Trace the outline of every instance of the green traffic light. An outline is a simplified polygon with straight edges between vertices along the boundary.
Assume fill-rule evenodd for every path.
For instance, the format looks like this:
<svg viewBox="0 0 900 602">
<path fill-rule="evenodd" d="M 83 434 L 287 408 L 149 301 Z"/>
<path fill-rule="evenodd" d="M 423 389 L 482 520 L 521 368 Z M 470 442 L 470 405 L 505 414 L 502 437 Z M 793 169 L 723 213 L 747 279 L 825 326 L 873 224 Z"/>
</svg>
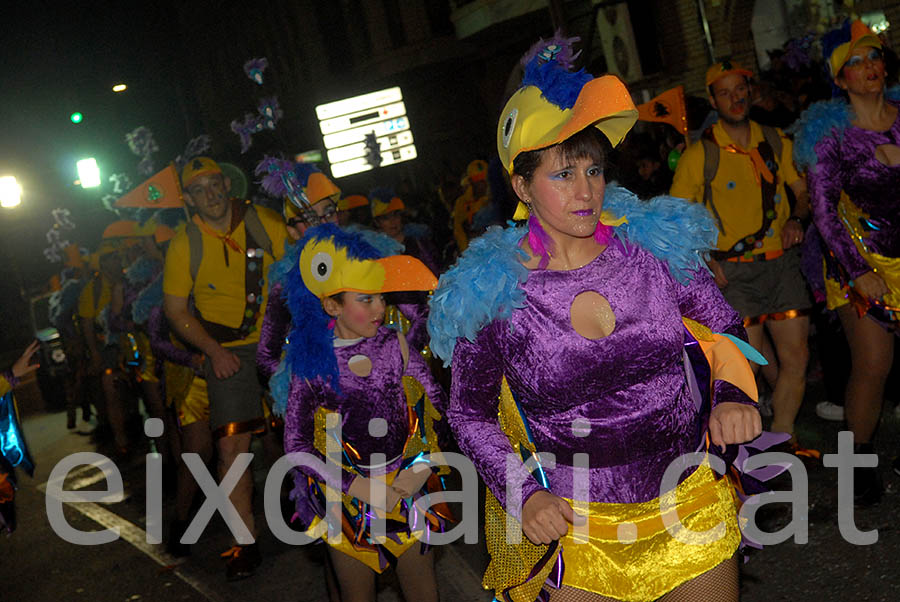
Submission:
<svg viewBox="0 0 900 602">
<path fill-rule="evenodd" d="M 83 121 L 83 115 L 79 112 L 75 112 L 70 115 L 70 119 L 72 123 L 77 124 Z"/>
</svg>

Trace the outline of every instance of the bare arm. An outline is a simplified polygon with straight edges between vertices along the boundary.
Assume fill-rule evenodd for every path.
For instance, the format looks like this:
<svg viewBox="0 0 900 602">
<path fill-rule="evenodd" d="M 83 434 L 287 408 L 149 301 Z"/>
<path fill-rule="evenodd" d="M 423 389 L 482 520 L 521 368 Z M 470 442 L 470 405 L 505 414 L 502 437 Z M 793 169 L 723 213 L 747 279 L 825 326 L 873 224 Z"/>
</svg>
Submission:
<svg viewBox="0 0 900 602">
<path fill-rule="evenodd" d="M 240 362 L 237 356 L 223 347 L 208 334 L 189 308 L 187 298 L 164 294 L 164 310 L 171 326 L 178 336 L 201 351 L 210 358 L 215 376 L 220 379 L 228 378 L 237 372 L 240 366 Z"/>
</svg>

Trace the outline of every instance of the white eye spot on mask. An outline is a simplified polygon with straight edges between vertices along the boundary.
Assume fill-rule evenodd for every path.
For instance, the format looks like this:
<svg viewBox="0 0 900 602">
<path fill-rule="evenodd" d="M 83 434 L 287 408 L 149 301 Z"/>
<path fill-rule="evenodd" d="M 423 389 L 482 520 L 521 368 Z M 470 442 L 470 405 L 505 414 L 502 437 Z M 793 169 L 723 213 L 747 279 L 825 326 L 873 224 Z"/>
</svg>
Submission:
<svg viewBox="0 0 900 602">
<path fill-rule="evenodd" d="M 321 252 L 313 256 L 311 263 L 311 272 L 316 281 L 322 282 L 326 281 L 332 275 L 333 261 L 332 257 L 329 253 Z"/>
<path fill-rule="evenodd" d="M 510 112 L 505 119 L 503 129 L 503 144 L 504 148 L 509 148 L 511 138 L 515 128 L 518 113 L 518 109 L 514 108 Z"/>
</svg>

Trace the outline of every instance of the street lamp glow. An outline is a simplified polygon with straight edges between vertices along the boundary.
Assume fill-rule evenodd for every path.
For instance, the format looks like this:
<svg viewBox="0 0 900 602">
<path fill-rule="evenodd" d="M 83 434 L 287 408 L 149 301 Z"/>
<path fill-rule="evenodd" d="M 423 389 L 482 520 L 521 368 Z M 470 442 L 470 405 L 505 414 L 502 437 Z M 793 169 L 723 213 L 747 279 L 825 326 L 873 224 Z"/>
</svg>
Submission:
<svg viewBox="0 0 900 602">
<path fill-rule="evenodd" d="M 127 89 L 127 85 L 123 83 L 120 83 L 113 86 L 112 90 L 117 93 L 125 91 Z"/>
<path fill-rule="evenodd" d="M 77 161 L 77 169 L 82 188 L 90 188 L 99 187 L 101 184 L 100 171 L 95 158 L 88 158 Z"/>
<path fill-rule="evenodd" d="M 7 208 L 12 208 L 18 206 L 21 202 L 21 197 L 22 189 L 14 176 L 4 176 L 0 178 L 0 207 Z"/>
</svg>

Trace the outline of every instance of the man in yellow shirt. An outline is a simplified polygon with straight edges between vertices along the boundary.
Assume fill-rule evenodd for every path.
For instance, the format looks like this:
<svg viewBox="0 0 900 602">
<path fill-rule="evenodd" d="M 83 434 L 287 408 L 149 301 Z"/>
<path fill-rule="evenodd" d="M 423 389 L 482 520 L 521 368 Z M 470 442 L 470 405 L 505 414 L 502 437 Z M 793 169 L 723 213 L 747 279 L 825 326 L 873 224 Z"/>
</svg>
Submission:
<svg viewBox="0 0 900 602">
<path fill-rule="evenodd" d="M 804 239 L 802 223 L 808 216 L 808 197 L 805 181 L 797 173 L 792 161 L 792 143 L 779 130 L 762 126 L 750 120 L 752 72 L 727 60 L 711 66 L 705 75 L 711 103 L 718 113 L 720 120 L 704 134 L 702 139 L 688 148 L 678 163 L 670 194 L 705 204 L 719 227 L 717 249 L 708 263 L 725 298 L 743 316 L 750 343 L 759 349 L 763 348 L 764 326 L 772 338 L 777 356 L 777 373 L 772 399 L 774 416 L 771 430 L 793 434 L 795 420 L 804 396 L 806 380 L 809 298 L 799 267 L 799 244 Z M 786 184 L 797 198 L 793 211 L 786 195 Z"/>
<path fill-rule="evenodd" d="M 171 242 L 166 256 L 163 285 L 165 313 L 174 331 L 206 356 L 206 373 L 210 411 L 210 422 L 219 455 L 219 478 L 223 478 L 240 454 L 248 452 L 252 434 L 265 428 L 261 386 L 256 371 L 256 349 L 267 298 L 267 275 L 270 264 L 282 257 L 287 233 L 283 219 L 277 213 L 242 200 L 228 198 L 230 181 L 213 159 L 198 157 L 188 162 L 182 173 L 184 201 L 195 212 L 192 220 Z M 251 576 L 261 561 L 256 543 L 244 538 L 230 550 L 226 574 L 230 580 Z M 252 505 L 252 475 L 246 469 L 230 495 L 231 502 L 252 537 L 256 537 Z M 188 298 L 193 296 L 195 311 L 190 310 Z"/>
</svg>

